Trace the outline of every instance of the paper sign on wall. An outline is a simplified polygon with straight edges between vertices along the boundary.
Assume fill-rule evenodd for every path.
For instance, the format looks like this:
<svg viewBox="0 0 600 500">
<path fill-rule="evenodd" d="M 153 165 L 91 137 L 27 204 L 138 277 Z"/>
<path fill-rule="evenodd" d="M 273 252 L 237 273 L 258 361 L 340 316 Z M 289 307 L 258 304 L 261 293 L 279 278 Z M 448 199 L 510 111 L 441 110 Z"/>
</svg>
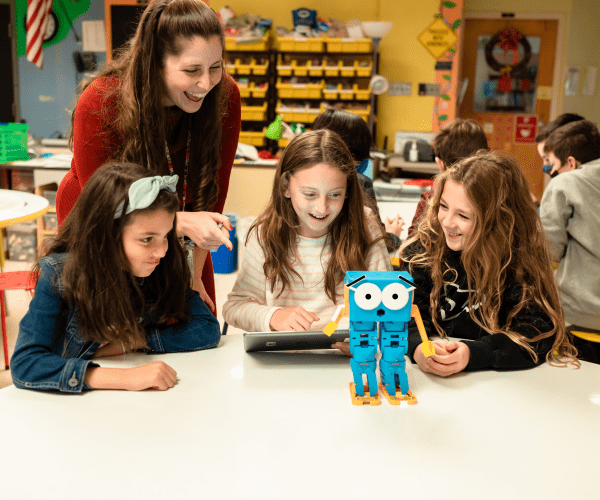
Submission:
<svg viewBox="0 0 600 500">
<path fill-rule="evenodd" d="M 516 115 L 515 120 L 515 132 L 514 143 L 535 143 L 535 138 L 537 134 L 537 116 L 533 115 Z"/>
</svg>

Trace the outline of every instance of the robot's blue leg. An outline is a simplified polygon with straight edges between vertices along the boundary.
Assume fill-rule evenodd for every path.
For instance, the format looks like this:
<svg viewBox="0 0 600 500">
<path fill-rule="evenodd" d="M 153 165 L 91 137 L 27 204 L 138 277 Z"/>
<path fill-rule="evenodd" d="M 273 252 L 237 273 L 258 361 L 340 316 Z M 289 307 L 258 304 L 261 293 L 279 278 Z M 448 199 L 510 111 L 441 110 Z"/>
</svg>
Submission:
<svg viewBox="0 0 600 500">
<path fill-rule="evenodd" d="M 372 362 L 372 366 L 367 372 L 367 376 L 369 391 L 370 396 L 373 396 L 377 394 L 378 390 L 378 385 L 377 378 L 375 370 L 376 362 Z"/>
<path fill-rule="evenodd" d="M 360 396 L 364 396 L 363 377 L 363 371 L 361 365 L 353 359 L 351 359 L 350 362 L 354 380 L 356 393 Z"/>
<path fill-rule="evenodd" d="M 395 374 L 396 370 L 393 364 L 381 358 L 380 363 L 380 369 L 382 382 L 386 389 L 389 395 L 394 396 L 396 395 L 396 379 Z"/>
<path fill-rule="evenodd" d="M 364 388 L 363 375 L 366 374 L 369 391 L 369 396 L 375 396 L 378 391 L 377 379 L 375 371 L 376 363 L 375 361 L 364 363 L 359 363 L 355 360 L 351 358 L 350 362 L 354 380 L 356 393 L 361 397 L 365 397 Z"/>
<path fill-rule="evenodd" d="M 409 390 L 409 386 L 408 379 L 405 369 L 405 361 L 399 364 L 398 370 L 395 377 L 396 382 L 400 387 L 402 395 L 406 395 L 407 391 Z"/>
</svg>

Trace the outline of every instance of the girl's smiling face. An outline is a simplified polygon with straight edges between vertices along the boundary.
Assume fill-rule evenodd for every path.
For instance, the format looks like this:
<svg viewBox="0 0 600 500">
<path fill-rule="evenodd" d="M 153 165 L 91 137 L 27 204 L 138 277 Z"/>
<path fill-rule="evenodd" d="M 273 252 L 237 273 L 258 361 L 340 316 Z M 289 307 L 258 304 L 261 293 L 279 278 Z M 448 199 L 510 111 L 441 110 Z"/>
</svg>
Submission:
<svg viewBox="0 0 600 500">
<path fill-rule="evenodd" d="M 445 183 L 440 202 L 438 213 L 438 219 L 444 232 L 447 244 L 450 249 L 456 251 L 462 251 L 465 247 L 473 230 L 475 210 L 467 196 L 463 186 L 459 183 L 451 179 L 447 179 Z"/>
<path fill-rule="evenodd" d="M 345 201 L 347 181 L 346 175 L 337 168 L 324 163 L 320 163 L 297 171 L 289 178 L 289 186 L 284 195 L 290 199 L 301 225 L 296 232 L 301 236 L 312 238 L 318 238 L 327 234 L 330 226 L 342 210 Z"/>
<path fill-rule="evenodd" d="M 213 36 L 207 39 L 197 36 L 182 41 L 183 50 L 177 55 L 166 55 L 164 62 L 163 76 L 166 94 L 162 101 L 164 106 L 176 106 L 188 113 L 194 113 L 199 110 L 205 97 L 220 81 L 222 77 L 222 46 L 219 37 Z"/>
</svg>

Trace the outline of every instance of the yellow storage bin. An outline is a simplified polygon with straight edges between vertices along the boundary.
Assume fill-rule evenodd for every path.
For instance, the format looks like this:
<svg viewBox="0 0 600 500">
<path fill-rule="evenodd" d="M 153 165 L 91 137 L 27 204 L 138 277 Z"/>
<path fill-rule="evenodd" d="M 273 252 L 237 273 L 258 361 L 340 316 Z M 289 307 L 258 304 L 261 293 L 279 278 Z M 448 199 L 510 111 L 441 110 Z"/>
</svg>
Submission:
<svg viewBox="0 0 600 500">
<path fill-rule="evenodd" d="M 320 108 L 293 107 L 287 106 L 279 102 L 276 108 L 277 115 L 281 115 L 284 121 L 288 123 L 296 122 L 297 123 L 313 123 L 320 112 Z"/>
<path fill-rule="evenodd" d="M 361 61 L 358 60 L 354 62 L 354 63 L 356 75 L 358 77 L 369 77 L 371 76 L 372 68 L 372 61 L 369 61 L 369 64 L 366 66 L 361 66 Z"/>
<path fill-rule="evenodd" d="M 241 119 L 247 121 L 258 121 L 265 120 L 266 118 L 267 103 L 266 102 L 261 106 L 241 106 Z"/>
<path fill-rule="evenodd" d="M 294 121 L 293 112 L 293 108 L 284 105 L 280 102 L 278 102 L 276 109 L 276 111 L 277 115 L 281 115 L 283 117 L 283 121 L 290 123 Z"/>
<path fill-rule="evenodd" d="M 325 67 L 325 62 L 321 61 L 320 65 L 313 65 L 313 61 L 309 61 L 307 67 L 308 71 L 308 75 L 314 77 L 318 76 L 322 76 L 324 75 Z"/>
<path fill-rule="evenodd" d="M 346 100 L 353 100 L 354 98 L 354 89 L 352 88 L 349 89 L 339 88 L 338 92 L 339 96 L 339 99 Z M 342 87 L 341 85 L 340 83 L 340 87 Z"/>
<path fill-rule="evenodd" d="M 306 118 L 303 123 L 313 123 L 316 119 L 316 118 L 320 113 L 320 109 L 318 108 L 310 108 L 305 112 Z"/>
<path fill-rule="evenodd" d="M 338 99 L 338 93 L 341 88 L 341 84 L 337 84 L 335 88 L 336 89 L 329 89 L 326 87 L 323 88 L 323 95 L 325 99 L 334 100 Z"/>
<path fill-rule="evenodd" d="M 237 83 L 240 94 L 240 98 L 249 98 L 251 94 L 251 88 L 254 84 L 253 83 L 247 84 L 240 84 L 239 82 L 235 82 Z"/>
<path fill-rule="evenodd" d="M 280 55 L 278 58 L 277 66 L 276 67 L 278 75 L 283 76 L 291 76 L 292 74 L 292 68 L 291 61 L 288 65 L 287 61 L 284 61 Z"/>
<path fill-rule="evenodd" d="M 235 62 L 231 63 L 232 62 L 229 62 L 225 64 L 225 70 L 226 70 L 228 74 L 232 75 L 236 74 L 237 69 L 235 65 Z"/>
<path fill-rule="evenodd" d="M 367 85 L 367 88 L 359 88 L 359 84 L 354 84 L 353 86 L 354 96 L 355 94 L 355 99 L 360 100 L 366 100 L 370 99 L 370 91 Z"/>
<path fill-rule="evenodd" d="M 280 148 L 284 148 L 287 147 L 290 141 L 290 139 L 288 138 L 282 138 L 278 140 L 278 145 Z"/>
<path fill-rule="evenodd" d="M 256 86 L 254 82 L 252 82 L 251 87 L 251 92 L 253 97 L 256 98 L 265 98 L 268 90 L 268 83 L 262 88 Z"/>
<path fill-rule="evenodd" d="M 354 60 L 351 65 L 347 62 L 343 62 L 342 60 L 340 67 L 340 75 L 343 77 L 354 77 L 355 75 L 355 69 Z"/>
<path fill-rule="evenodd" d="M 324 61 L 324 68 L 325 76 L 334 77 L 339 76 L 340 69 L 342 65 L 342 61 L 338 61 L 335 65 L 331 65 L 331 62 Z"/>
<path fill-rule="evenodd" d="M 253 41 L 242 40 L 240 44 L 238 37 L 230 36 L 225 36 L 225 45 L 227 51 L 264 51 L 268 50 L 269 40 L 269 35 L 265 34 L 261 39 L 251 40 Z"/>
<path fill-rule="evenodd" d="M 257 75 L 266 75 L 268 69 L 269 63 L 268 59 L 265 64 L 261 64 L 259 63 L 254 59 L 252 59 L 251 66 L 252 74 Z"/>
<path fill-rule="evenodd" d="M 279 50 L 286 52 L 323 52 L 324 46 L 323 39 L 319 38 L 308 38 L 305 40 L 298 40 L 292 37 L 278 37 Z"/>
<path fill-rule="evenodd" d="M 255 146 L 264 146 L 265 143 L 266 127 L 262 131 L 258 132 L 250 132 L 242 131 L 240 132 L 239 141 L 241 143 L 247 144 Z"/>
<path fill-rule="evenodd" d="M 292 68 L 292 71 L 295 76 L 299 76 L 304 77 L 308 76 L 308 68 L 306 64 L 300 61 L 294 60 L 292 60 L 291 64 Z"/>
<path fill-rule="evenodd" d="M 240 59 L 236 59 L 235 64 L 236 69 L 238 74 L 243 75 L 247 75 L 251 74 L 251 62 L 247 64 L 243 64 Z"/>
<path fill-rule="evenodd" d="M 281 83 L 281 79 L 278 79 L 276 86 L 280 98 L 293 98 L 316 99 L 320 99 L 322 96 L 322 90 L 325 84 L 323 80 L 317 84 L 303 84 Z"/>
<path fill-rule="evenodd" d="M 371 38 L 365 38 L 355 39 L 351 38 L 326 38 L 327 52 L 363 52 L 367 53 L 372 51 Z"/>
</svg>

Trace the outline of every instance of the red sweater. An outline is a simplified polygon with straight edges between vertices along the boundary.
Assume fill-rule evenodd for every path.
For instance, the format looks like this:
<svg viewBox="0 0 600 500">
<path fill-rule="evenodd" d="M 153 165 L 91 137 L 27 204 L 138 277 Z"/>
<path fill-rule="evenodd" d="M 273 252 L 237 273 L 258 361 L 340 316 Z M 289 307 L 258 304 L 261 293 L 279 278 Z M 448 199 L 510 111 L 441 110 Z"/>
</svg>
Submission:
<svg viewBox="0 0 600 500">
<path fill-rule="evenodd" d="M 73 149 L 74 154 L 70 170 L 64 178 L 58 189 L 56 206 L 59 225 L 71 210 L 83 187 L 95 170 L 108 161 L 112 144 L 116 144 L 119 139 L 117 134 L 110 126 L 111 118 L 116 117 L 115 103 L 105 99 L 102 89 L 117 84 L 116 77 L 104 77 L 98 79 L 88 86 L 79 98 L 76 108 L 73 133 L 74 138 Z M 223 78 L 223 91 L 225 107 L 222 122 L 222 138 L 220 147 L 221 163 L 218 173 L 219 192 L 217 202 L 210 211 L 222 213 L 228 190 L 230 176 L 239 137 L 241 122 L 241 105 L 238 87 L 230 76 L 225 74 Z M 199 118 L 174 109 L 168 119 L 172 121 L 173 129 L 170 145 L 175 173 L 182 174 L 178 171 L 183 169 L 187 136 L 187 122 Z M 202 279 L 207 292 L 215 304 L 214 279 L 211 260 L 209 255 L 204 266 Z M 190 157 L 189 193 L 187 202 L 191 201 L 197 181 L 193 173 L 200 169 L 194 165 L 194 147 L 202 147 L 201 140 L 192 138 L 193 145 Z M 107 115 L 103 112 L 107 106 L 112 108 Z M 180 193 L 182 182 L 178 182 L 178 190 Z"/>
</svg>

